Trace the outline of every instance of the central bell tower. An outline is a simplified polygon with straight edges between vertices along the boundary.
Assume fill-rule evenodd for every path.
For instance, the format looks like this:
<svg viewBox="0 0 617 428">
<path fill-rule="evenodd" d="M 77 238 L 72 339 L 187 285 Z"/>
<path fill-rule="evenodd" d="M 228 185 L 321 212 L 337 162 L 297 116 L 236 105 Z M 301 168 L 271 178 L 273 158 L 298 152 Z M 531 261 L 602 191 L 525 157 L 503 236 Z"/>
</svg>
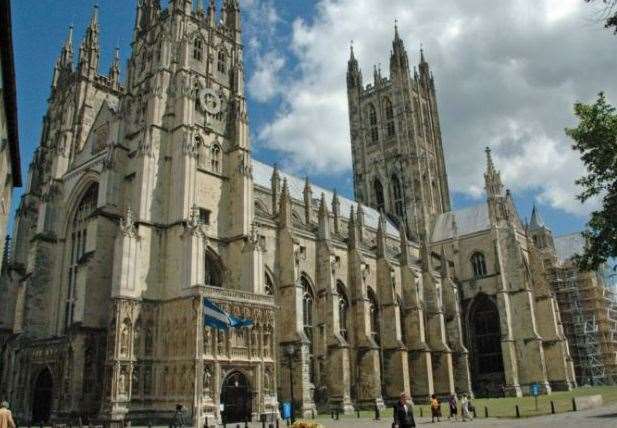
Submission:
<svg viewBox="0 0 617 428">
<path fill-rule="evenodd" d="M 404 225 L 409 235 L 416 240 L 423 240 L 429 237 L 433 221 L 440 214 L 450 210 L 450 201 L 438 113 L 434 80 L 422 50 L 420 56 L 419 73 L 414 69 L 412 74 L 405 46 L 396 25 L 390 61 L 390 78 L 383 77 L 380 69 L 374 68 L 373 83 L 364 86 L 362 74 L 352 47 L 348 64 L 347 81 L 355 197 L 357 201 L 382 211 L 395 222 Z"/>
</svg>

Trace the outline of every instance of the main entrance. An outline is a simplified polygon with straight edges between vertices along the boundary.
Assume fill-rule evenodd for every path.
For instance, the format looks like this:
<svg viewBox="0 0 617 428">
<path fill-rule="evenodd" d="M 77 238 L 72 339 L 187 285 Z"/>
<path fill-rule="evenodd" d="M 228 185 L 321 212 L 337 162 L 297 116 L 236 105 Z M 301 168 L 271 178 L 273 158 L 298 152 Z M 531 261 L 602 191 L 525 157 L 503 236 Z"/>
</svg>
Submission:
<svg viewBox="0 0 617 428">
<path fill-rule="evenodd" d="M 50 418 L 52 405 L 53 381 L 50 370 L 46 368 L 39 373 L 34 384 L 32 406 L 32 422 L 36 424 L 48 422 Z"/>
<path fill-rule="evenodd" d="M 473 377 L 473 389 L 477 397 L 499 396 L 503 394 L 503 388 L 505 380 L 501 341 L 500 318 L 497 306 L 487 294 L 479 293 L 472 303 L 468 319 L 471 336 L 471 353 Z"/>
<path fill-rule="evenodd" d="M 252 416 L 251 399 L 251 394 L 248 380 L 245 375 L 239 372 L 233 372 L 225 378 L 222 386 L 221 399 L 221 403 L 223 407 L 222 417 L 223 423 L 229 423 L 250 421 Z"/>
</svg>

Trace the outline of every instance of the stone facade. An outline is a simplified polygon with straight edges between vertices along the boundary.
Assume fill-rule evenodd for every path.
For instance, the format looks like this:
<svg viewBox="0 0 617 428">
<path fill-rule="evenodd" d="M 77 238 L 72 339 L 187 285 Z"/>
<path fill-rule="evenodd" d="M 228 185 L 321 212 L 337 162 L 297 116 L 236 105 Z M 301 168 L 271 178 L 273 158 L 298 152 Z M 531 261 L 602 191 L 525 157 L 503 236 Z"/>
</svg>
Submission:
<svg viewBox="0 0 617 428">
<path fill-rule="evenodd" d="M 71 30 L 56 65 L 41 142 L 30 168 L 30 181 L 17 213 L 14 249 L 9 271 L 2 277 L 11 332 L 0 392 L 10 398 L 19 419 L 62 419 L 76 412 L 111 424 L 169 416 L 176 403 L 183 404 L 199 427 L 207 417 L 228 420 L 277 413 L 279 401 L 293 399 L 304 416 L 319 410 L 384 407 L 404 391 L 423 402 L 432 394 L 472 393 L 472 386 L 502 381 L 505 391 L 519 396 L 532 381 L 540 381 L 548 393 L 553 385 L 571 386 L 566 349 L 556 312 L 543 313 L 555 300 L 543 289 L 531 262 L 530 244 L 511 203 L 494 184 L 499 175 L 489 163 L 488 180 L 487 229 L 451 234 L 457 212 L 451 212 L 433 80 L 423 56 L 419 75 L 412 77 L 402 41 L 396 32 L 391 70 L 397 86 L 377 74 L 375 88 L 364 88 L 353 52 L 348 79 L 356 203 L 252 159 L 245 97 L 240 12 L 237 0 L 225 0 L 219 16 L 212 1 L 206 10 L 188 0 L 174 0 L 164 11 L 156 0 L 139 2 L 126 84 L 120 84 L 118 54 L 107 75 L 99 75 L 99 26 L 95 9 L 74 67 Z M 202 325 L 204 296 L 231 313 L 255 320 L 254 328 L 221 332 Z M 374 127 L 369 102 L 381 101 L 379 94 L 390 94 L 392 104 L 379 104 L 378 146 L 366 148 Z M 470 279 L 468 255 L 474 247 L 486 253 L 482 278 Z M 475 307 L 496 316 L 494 324 L 473 330 Z M 376 196 L 371 170 L 379 171 L 383 198 Z M 504 368 L 499 372 L 477 372 L 482 361 Z M 487 342 L 499 342 L 498 353 Z"/>
</svg>

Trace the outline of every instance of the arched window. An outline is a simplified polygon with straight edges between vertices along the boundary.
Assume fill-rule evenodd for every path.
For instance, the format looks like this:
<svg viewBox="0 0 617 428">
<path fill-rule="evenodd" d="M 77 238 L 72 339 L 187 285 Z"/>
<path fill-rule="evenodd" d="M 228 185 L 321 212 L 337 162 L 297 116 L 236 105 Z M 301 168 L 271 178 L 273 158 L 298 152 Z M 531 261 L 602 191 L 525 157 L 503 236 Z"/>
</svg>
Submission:
<svg viewBox="0 0 617 428">
<path fill-rule="evenodd" d="M 211 159 L 211 170 L 216 173 L 221 173 L 221 149 L 219 145 L 215 144 L 214 144 L 211 149 L 210 157 Z"/>
<path fill-rule="evenodd" d="M 271 277 L 268 273 L 265 273 L 265 294 L 272 296 L 274 295 L 274 285 L 273 281 Z"/>
<path fill-rule="evenodd" d="M 314 381 L 314 343 L 313 339 L 314 337 L 313 331 L 314 312 L 314 295 L 308 279 L 303 275 L 301 278 L 301 284 L 303 288 L 303 325 L 305 334 L 309 341 L 309 369 L 311 382 Z"/>
<path fill-rule="evenodd" d="M 227 60 L 227 56 L 224 50 L 222 49 L 218 52 L 217 61 L 217 68 L 220 73 L 225 73 L 227 68 L 226 64 Z"/>
<path fill-rule="evenodd" d="M 346 340 L 348 339 L 348 315 L 349 303 L 345 291 L 344 285 L 339 281 L 337 281 L 337 290 L 339 301 L 338 305 L 339 315 L 339 330 L 342 337 Z"/>
<path fill-rule="evenodd" d="M 494 374 L 498 373 L 503 374 L 504 369 L 503 364 L 503 359 L 501 347 L 500 316 L 496 305 L 486 294 L 480 293 L 476 298 L 471 308 L 470 319 L 470 326 L 472 335 L 474 368 L 479 375 Z"/>
<path fill-rule="evenodd" d="M 368 293 L 369 304 L 370 318 L 370 332 L 377 344 L 380 344 L 380 313 L 378 303 L 373 291 L 369 288 Z"/>
<path fill-rule="evenodd" d="M 375 108 L 373 104 L 369 104 L 368 108 L 369 120 L 371 136 L 371 141 L 374 143 L 378 142 L 379 137 L 377 121 L 377 113 Z"/>
<path fill-rule="evenodd" d="M 383 187 L 379 179 L 375 178 L 373 185 L 375 201 L 376 205 L 378 211 L 382 211 L 385 210 L 385 203 L 384 196 Z"/>
<path fill-rule="evenodd" d="M 405 217 L 405 213 L 404 200 L 401 184 L 397 176 L 393 174 L 392 179 L 392 184 L 394 200 L 394 204 L 395 212 L 401 221 L 403 221 Z"/>
<path fill-rule="evenodd" d="M 484 254 L 477 252 L 472 255 L 471 260 L 474 276 L 476 278 L 481 278 L 487 275 L 487 271 L 485 259 Z"/>
<path fill-rule="evenodd" d="M 65 304 L 65 311 L 64 324 L 65 330 L 73 323 L 74 317 L 74 311 L 77 297 L 76 286 L 77 273 L 80 261 L 86 252 L 87 234 L 87 230 L 91 215 L 96 210 L 98 195 L 98 183 L 93 183 L 88 188 L 82 197 L 73 217 L 68 236 L 70 244 L 68 279 L 68 285 Z"/>
<path fill-rule="evenodd" d="M 203 56 L 203 43 L 201 38 L 197 37 L 194 41 L 193 46 L 193 58 L 198 61 L 201 61 Z"/>
<path fill-rule="evenodd" d="M 395 137 L 395 129 L 394 112 L 392 104 L 389 98 L 385 98 L 384 103 L 384 107 L 387 124 L 387 133 L 388 137 Z"/>
<path fill-rule="evenodd" d="M 222 287 L 223 283 L 223 275 L 222 268 L 219 261 L 214 255 L 207 251 L 205 258 L 205 285 L 209 286 L 218 287 Z"/>
</svg>

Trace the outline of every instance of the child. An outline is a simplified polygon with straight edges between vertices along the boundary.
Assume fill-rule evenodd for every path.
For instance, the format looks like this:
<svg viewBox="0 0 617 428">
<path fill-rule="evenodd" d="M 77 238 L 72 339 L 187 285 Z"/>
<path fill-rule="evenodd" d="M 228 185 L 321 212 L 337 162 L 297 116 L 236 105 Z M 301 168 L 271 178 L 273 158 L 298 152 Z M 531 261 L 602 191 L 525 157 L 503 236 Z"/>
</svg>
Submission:
<svg viewBox="0 0 617 428">
<path fill-rule="evenodd" d="M 432 420 L 433 424 L 435 422 L 435 418 L 437 418 L 437 422 L 440 422 L 440 415 L 441 417 L 440 410 L 440 404 L 435 395 L 433 394 L 431 397 L 431 410 Z"/>
<path fill-rule="evenodd" d="M 458 404 L 456 395 L 453 394 L 449 396 L 448 403 L 450 412 L 449 419 L 454 419 L 455 422 L 457 419 L 457 406 Z"/>
</svg>

